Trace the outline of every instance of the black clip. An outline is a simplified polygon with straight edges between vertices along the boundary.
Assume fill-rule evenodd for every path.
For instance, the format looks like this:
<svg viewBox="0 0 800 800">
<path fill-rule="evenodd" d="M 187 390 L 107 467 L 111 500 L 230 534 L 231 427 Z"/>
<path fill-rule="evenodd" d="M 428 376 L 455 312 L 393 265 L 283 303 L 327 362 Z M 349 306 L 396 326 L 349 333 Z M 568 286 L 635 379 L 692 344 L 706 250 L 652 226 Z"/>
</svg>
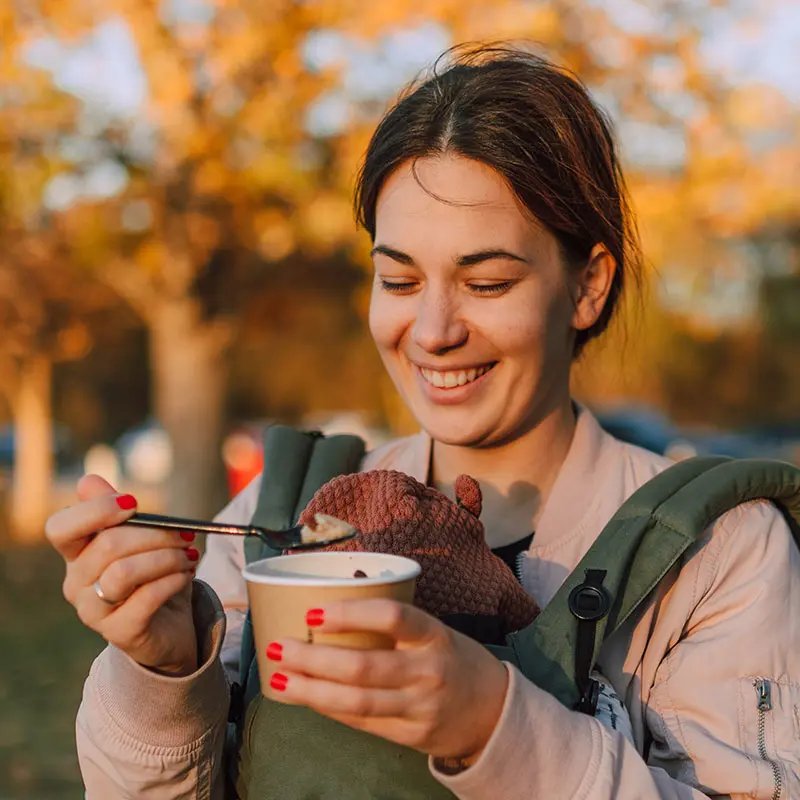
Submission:
<svg viewBox="0 0 800 800">
<path fill-rule="evenodd" d="M 568 600 L 568 605 L 571 612 L 578 620 L 587 621 L 597 621 L 603 618 L 608 612 L 610 608 L 610 598 L 602 583 L 606 574 L 605 570 L 591 570 L 586 570 L 584 582 L 575 587 L 570 593 Z"/>
<path fill-rule="evenodd" d="M 575 681 L 580 695 L 574 710 L 591 715 L 595 714 L 599 699 L 600 687 L 598 682 L 590 678 L 593 662 L 596 628 L 597 622 L 608 614 L 611 606 L 611 598 L 602 584 L 606 574 L 605 570 L 588 569 L 585 573 L 584 581 L 571 591 L 568 598 L 568 608 L 578 621 L 575 655 Z"/>
</svg>

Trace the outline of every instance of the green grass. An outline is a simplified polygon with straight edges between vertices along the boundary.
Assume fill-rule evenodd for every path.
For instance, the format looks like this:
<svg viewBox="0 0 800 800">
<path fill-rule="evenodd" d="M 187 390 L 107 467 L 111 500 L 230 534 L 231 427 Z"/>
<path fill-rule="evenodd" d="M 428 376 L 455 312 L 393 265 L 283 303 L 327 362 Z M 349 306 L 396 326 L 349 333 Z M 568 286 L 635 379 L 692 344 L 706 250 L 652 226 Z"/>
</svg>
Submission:
<svg viewBox="0 0 800 800">
<path fill-rule="evenodd" d="M 0 550 L 0 751 L 0 800 L 82 798 L 83 792 L 74 744 L 74 719 L 81 695 L 83 682 L 93 659 L 103 646 L 102 640 L 83 626 L 62 596 L 63 562 L 50 547 Z"/>
</svg>

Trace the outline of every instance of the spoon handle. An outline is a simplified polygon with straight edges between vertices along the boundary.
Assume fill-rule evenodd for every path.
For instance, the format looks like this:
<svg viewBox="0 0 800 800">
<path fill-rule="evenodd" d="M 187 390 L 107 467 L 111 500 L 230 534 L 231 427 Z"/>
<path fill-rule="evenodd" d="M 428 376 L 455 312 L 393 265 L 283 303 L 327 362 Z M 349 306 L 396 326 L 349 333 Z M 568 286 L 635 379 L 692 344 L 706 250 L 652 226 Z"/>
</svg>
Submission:
<svg viewBox="0 0 800 800">
<path fill-rule="evenodd" d="M 176 530 L 183 530 L 197 532 L 244 536 L 253 535 L 259 535 L 258 531 L 250 526 L 227 524 L 168 516 L 163 515 L 137 512 L 122 524 Z"/>
</svg>

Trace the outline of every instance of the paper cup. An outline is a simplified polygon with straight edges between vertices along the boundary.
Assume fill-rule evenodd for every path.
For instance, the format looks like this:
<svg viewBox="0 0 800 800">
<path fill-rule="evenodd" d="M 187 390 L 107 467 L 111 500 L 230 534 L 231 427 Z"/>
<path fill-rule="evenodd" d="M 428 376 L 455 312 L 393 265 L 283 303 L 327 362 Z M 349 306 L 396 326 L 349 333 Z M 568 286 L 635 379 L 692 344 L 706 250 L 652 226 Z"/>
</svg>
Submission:
<svg viewBox="0 0 800 800">
<path fill-rule="evenodd" d="M 387 554 L 359 552 L 316 552 L 273 557 L 251 563 L 242 572 L 247 584 L 261 687 L 265 697 L 275 697 L 268 682 L 273 673 L 280 670 L 280 664 L 266 659 L 266 649 L 269 642 L 288 637 L 307 642 L 363 649 L 391 648 L 394 640 L 381 634 L 362 632 L 327 634 L 306 624 L 306 612 L 313 608 L 323 608 L 331 602 L 345 599 L 386 598 L 409 603 L 413 601 L 416 577 L 421 573 L 420 565 L 411 559 Z M 363 571 L 368 577 L 353 577 L 357 570 Z"/>
</svg>

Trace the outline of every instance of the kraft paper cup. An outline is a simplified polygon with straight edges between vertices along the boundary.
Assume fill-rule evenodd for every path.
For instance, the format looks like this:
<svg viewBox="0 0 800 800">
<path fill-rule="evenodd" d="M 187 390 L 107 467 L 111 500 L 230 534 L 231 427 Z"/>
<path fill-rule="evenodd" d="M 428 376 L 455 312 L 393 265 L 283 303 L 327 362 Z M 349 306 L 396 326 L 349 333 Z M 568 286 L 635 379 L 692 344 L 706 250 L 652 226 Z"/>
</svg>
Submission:
<svg viewBox="0 0 800 800">
<path fill-rule="evenodd" d="M 266 649 L 269 642 L 288 637 L 307 642 L 363 649 L 384 649 L 393 647 L 393 640 L 381 634 L 363 632 L 327 634 L 306 625 L 306 612 L 313 608 L 323 608 L 331 602 L 345 599 L 386 598 L 409 603 L 413 601 L 416 577 L 421 573 L 421 566 L 411 559 L 387 554 L 358 552 L 315 552 L 274 557 L 250 563 L 242 572 L 247 584 L 261 687 L 265 697 L 274 698 L 274 693 L 269 686 L 271 675 L 280 669 L 280 664 L 266 659 Z M 367 574 L 367 578 L 353 576 L 357 569 Z"/>
</svg>

